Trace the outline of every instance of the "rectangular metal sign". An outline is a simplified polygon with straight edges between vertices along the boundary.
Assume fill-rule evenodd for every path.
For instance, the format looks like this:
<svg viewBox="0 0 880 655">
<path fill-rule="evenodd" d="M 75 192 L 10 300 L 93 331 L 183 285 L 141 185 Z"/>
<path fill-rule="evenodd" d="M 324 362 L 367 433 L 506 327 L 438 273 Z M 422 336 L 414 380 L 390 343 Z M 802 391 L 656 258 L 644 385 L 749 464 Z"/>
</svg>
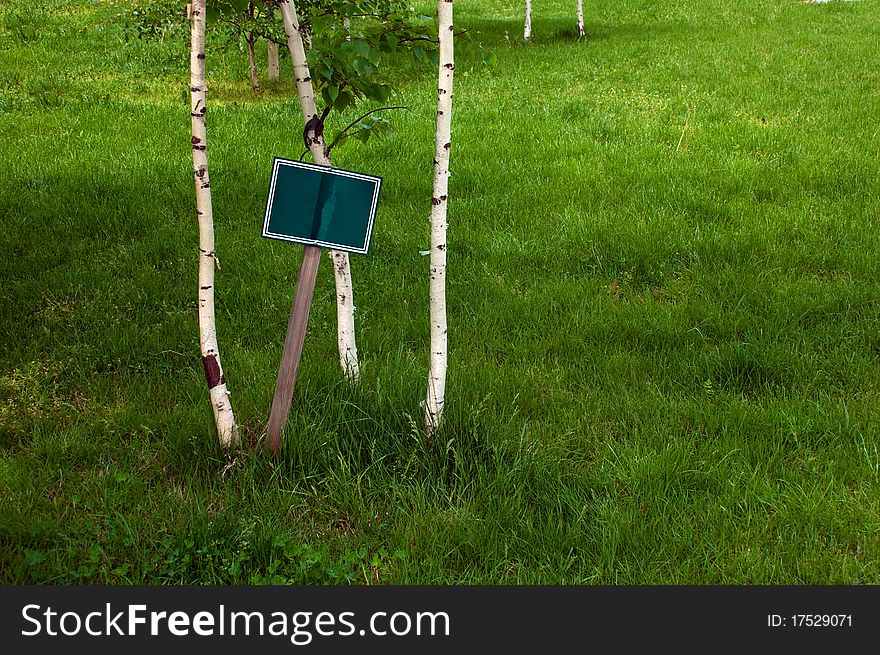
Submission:
<svg viewBox="0 0 880 655">
<path fill-rule="evenodd" d="M 272 174 L 262 236 L 281 240 L 366 255 L 369 248 L 382 178 L 373 176 L 275 157 L 273 163 Z"/>
</svg>

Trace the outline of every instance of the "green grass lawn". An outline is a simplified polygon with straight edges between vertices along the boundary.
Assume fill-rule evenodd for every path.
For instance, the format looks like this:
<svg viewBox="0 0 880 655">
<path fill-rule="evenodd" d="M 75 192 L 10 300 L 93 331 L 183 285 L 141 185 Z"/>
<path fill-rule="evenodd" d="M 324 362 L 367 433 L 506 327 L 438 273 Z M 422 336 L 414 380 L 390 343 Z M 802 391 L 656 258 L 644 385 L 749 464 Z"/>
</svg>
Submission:
<svg viewBox="0 0 880 655">
<path fill-rule="evenodd" d="M 301 248 L 259 238 L 272 156 L 299 157 L 302 125 L 287 59 L 281 81 L 251 93 L 245 54 L 208 39 L 208 136 L 218 255 L 217 316 L 220 351 L 245 446 L 228 457 L 218 447 L 197 343 L 197 232 L 189 140 L 188 27 L 139 39 L 129 2 L 14 0 L 0 10 L 0 583 L 320 583 L 855 584 L 880 582 L 880 266 L 880 137 L 880 2 L 806 4 L 793 0 L 702 0 L 585 2 L 587 38 L 577 40 L 573 0 L 537 0 L 531 43 L 522 42 L 522 2 L 458 0 L 456 25 L 498 58 L 494 68 L 479 67 L 480 52 L 464 53 L 457 63 L 449 216 L 450 365 L 445 429 L 429 441 L 420 427 L 428 361 L 428 248 L 436 71 L 406 63 L 396 74 L 406 112 L 394 112 L 392 140 L 339 147 L 336 165 L 384 177 L 371 255 L 352 258 L 363 381 L 356 391 L 344 384 L 336 353 L 333 278 L 323 261 L 283 455 L 274 462 L 256 447 L 267 421 Z M 355 117 L 337 116 L 330 132 Z"/>
</svg>

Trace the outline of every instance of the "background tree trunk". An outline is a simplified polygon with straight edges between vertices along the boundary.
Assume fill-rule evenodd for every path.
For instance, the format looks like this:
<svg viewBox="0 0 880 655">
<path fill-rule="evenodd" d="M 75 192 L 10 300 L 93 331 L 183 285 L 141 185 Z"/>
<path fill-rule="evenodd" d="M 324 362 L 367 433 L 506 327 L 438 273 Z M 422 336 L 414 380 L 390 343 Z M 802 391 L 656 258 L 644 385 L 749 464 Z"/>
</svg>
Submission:
<svg viewBox="0 0 880 655">
<path fill-rule="evenodd" d="M 278 44 L 271 40 L 267 41 L 268 78 L 271 80 L 278 80 L 280 77 L 279 57 Z"/>
<path fill-rule="evenodd" d="M 215 252 L 211 192 L 208 171 L 206 132 L 205 34 L 206 28 L 206 0 L 194 0 L 188 7 L 188 13 L 191 19 L 191 94 L 192 150 L 196 201 L 199 229 L 199 300 L 198 309 L 201 353 L 219 440 L 223 448 L 237 444 L 238 433 L 220 360 L 216 336 L 214 302 L 214 273 L 217 262 Z"/>
<path fill-rule="evenodd" d="M 260 87 L 256 62 L 255 59 L 255 42 L 256 38 L 254 34 L 250 33 L 247 39 L 249 65 L 252 88 L 255 91 L 259 91 Z"/>
<path fill-rule="evenodd" d="M 332 260 L 336 286 L 337 310 L 337 335 L 340 364 L 349 382 L 356 385 L 359 378 L 359 364 L 355 336 L 353 290 L 348 253 L 336 251 L 329 251 L 329 255 Z M 303 119 L 306 124 L 318 115 L 314 91 L 306 58 L 303 34 L 298 21 L 294 0 L 278 0 L 287 37 Z M 309 148 L 316 164 L 331 167 L 332 163 L 327 153 L 323 133 L 309 132 Z"/>
<path fill-rule="evenodd" d="M 254 50 L 256 36 L 252 30 L 247 36 L 248 56 L 252 89 L 259 92 L 260 88 Z M 248 18 L 254 20 L 256 8 L 253 2 L 249 2 L 246 10 Z"/>
<path fill-rule="evenodd" d="M 525 0 L 525 11 L 524 34 L 524 40 L 529 41 L 531 34 L 531 0 Z"/>
<path fill-rule="evenodd" d="M 583 14 L 583 0 L 577 0 L 577 4 L 576 8 L 577 14 L 577 27 L 579 36 L 584 36 L 585 34 Z"/>
<path fill-rule="evenodd" d="M 445 284 L 446 276 L 448 183 L 451 142 L 451 132 L 454 62 L 453 35 L 453 0 L 438 0 L 439 49 L 438 96 L 435 137 L 434 180 L 430 220 L 431 230 L 430 273 L 430 367 L 425 406 L 425 422 L 429 434 L 433 434 L 442 420 L 445 398 L 445 389 L 447 365 L 447 325 Z"/>
</svg>

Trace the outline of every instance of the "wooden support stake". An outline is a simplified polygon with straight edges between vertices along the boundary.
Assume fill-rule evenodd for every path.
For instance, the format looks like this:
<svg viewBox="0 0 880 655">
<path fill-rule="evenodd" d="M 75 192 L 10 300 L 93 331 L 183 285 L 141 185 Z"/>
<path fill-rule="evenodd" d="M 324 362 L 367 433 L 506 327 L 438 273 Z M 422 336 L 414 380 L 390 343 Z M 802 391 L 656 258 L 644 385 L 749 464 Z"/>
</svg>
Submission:
<svg viewBox="0 0 880 655">
<path fill-rule="evenodd" d="M 302 353 L 310 308 L 314 292 L 317 272 L 322 252 L 321 248 L 314 246 L 305 246 L 290 317 L 271 409 L 268 427 L 268 436 L 270 452 L 275 456 L 280 454 L 282 442 L 281 435 L 288 417 L 296 382 L 296 377 Z"/>
</svg>

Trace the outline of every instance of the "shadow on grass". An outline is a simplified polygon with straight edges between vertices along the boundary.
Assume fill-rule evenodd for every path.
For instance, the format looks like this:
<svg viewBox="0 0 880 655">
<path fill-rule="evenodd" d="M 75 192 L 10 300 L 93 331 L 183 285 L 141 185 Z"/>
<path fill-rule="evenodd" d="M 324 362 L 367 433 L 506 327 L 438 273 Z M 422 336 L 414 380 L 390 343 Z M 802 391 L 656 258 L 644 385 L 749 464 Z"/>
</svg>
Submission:
<svg viewBox="0 0 880 655">
<path fill-rule="evenodd" d="M 687 31 L 692 28 L 681 23 L 644 24 L 640 23 L 597 23 L 585 20 L 585 37 L 578 36 L 575 16 L 563 17 L 543 18 L 533 13 L 531 44 L 571 43 L 597 41 L 623 41 L 648 40 L 673 32 Z M 523 38 L 523 22 L 518 20 L 479 19 L 464 25 L 474 40 L 488 46 L 504 43 L 521 46 L 526 44 Z"/>
</svg>

